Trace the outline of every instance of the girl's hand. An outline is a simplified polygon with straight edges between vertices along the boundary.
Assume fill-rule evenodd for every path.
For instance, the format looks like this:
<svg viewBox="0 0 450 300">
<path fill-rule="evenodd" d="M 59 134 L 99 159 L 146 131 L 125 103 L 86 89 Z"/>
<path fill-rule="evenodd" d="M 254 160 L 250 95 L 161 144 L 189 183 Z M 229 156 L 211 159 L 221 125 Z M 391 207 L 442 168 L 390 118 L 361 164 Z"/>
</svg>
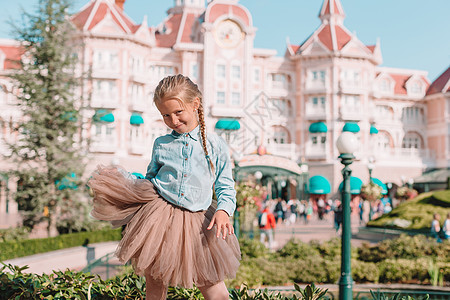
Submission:
<svg viewBox="0 0 450 300">
<path fill-rule="evenodd" d="M 224 211 L 222 210 L 218 210 L 214 215 L 207 229 L 211 230 L 213 227 L 215 223 L 217 227 L 217 231 L 216 236 L 218 238 L 222 235 L 223 239 L 227 238 L 226 237 L 227 231 L 229 235 L 234 234 L 234 229 L 231 223 L 230 222 L 228 214 Z"/>
</svg>

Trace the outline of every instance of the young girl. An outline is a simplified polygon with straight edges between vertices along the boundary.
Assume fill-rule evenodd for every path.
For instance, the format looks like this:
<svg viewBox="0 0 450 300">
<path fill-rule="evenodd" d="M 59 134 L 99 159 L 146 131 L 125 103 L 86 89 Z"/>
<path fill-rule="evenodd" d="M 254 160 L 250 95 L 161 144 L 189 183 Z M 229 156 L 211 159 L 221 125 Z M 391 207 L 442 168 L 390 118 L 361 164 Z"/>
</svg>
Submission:
<svg viewBox="0 0 450 300">
<path fill-rule="evenodd" d="M 206 299 L 228 299 L 229 295 L 223 280 L 227 277 L 234 277 L 239 266 L 240 250 L 230 219 L 236 206 L 235 192 L 228 147 L 223 139 L 213 134 L 206 136 L 202 95 L 197 86 L 188 78 L 182 75 L 168 76 L 161 80 L 154 93 L 154 101 L 167 126 L 173 130 L 171 134 L 159 137 L 155 140 L 150 164 L 147 169 L 146 179 L 134 179 L 121 168 L 99 166 L 89 183 L 94 192 L 94 206 L 92 214 L 95 218 L 112 222 L 116 226 L 127 224 L 115 255 L 123 262 L 131 261 L 136 273 L 146 277 L 147 299 L 166 299 L 168 285 L 190 288 L 195 284 Z M 217 205 L 212 202 L 213 188 L 217 197 Z"/>
</svg>

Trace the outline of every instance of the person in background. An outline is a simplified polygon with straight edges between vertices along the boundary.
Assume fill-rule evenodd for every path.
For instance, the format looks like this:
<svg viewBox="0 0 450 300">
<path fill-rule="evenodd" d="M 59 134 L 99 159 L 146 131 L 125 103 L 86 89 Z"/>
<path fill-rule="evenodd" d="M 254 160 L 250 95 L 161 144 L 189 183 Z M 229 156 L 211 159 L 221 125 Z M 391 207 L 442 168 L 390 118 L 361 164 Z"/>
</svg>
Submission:
<svg viewBox="0 0 450 300">
<path fill-rule="evenodd" d="M 277 222 L 279 224 L 283 222 L 285 217 L 285 205 L 283 202 L 285 201 L 281 198 L 278 198 L 274 210 Z"/>
<path fill-rule="evenodd" d="M 440 225 L 439 221 L 440 219 L 440 215 L 437 213 L 436 212 L 433 216 L 433 219 L 431 223 L 431 230 L 430 228 L 431 235 L 432 237 L 437 239 L 438 242 L 442 241 L 441 240 L 439 236 L 440 230 Z"/>
<path fill-rule="evenodd" d="M 258 224 L 259 222 L 260 236 L 260 242 L 264 244 L 265 244 L 266 238 L 268 242 L 268 248 L 273 251 L 274 243 L 274 237 L 273 230 L 274 230 L 276 226 L 276 222 L 275 217 L 272 213 L 267 206 L 263 206 L 264 208 L 259 217 Z"/>
</svg>

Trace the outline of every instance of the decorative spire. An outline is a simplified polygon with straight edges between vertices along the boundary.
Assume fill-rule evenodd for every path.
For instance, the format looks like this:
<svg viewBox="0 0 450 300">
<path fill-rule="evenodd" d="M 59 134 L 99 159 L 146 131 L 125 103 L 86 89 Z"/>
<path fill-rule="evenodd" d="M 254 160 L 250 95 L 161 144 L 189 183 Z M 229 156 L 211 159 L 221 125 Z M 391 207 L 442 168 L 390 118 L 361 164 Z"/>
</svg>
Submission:
<svg viewBox="0 0 450 300">
<path fill-rule="evenodd" d="M 345 17 L 345 15 L 344 11 L 340 2 L 340 0 L 324 0 L 319 16 L 323 24 L 327 24 L 332 23 L 342 25 Z"/>
</svg>

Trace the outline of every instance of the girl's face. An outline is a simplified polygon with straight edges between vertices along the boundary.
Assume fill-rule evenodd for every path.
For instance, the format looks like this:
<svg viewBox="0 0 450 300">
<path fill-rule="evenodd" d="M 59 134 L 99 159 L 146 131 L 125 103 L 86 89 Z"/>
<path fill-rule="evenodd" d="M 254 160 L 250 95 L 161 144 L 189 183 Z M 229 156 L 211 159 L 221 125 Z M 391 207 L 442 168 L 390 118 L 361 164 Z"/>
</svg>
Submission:
<svg viewBox="0 0 450 300">
<path fill-rule="evenodd" d="M 165 124 L 170 128 L 174 130 L 178 133 L 186 133 L 191 131 L 198 125 L 197 114 L 197 110 L 200 103 L 198 97 L 191 103 L 186 103 L 182 104 L 181 101 L 175 98 L 168 98 L 170 99 L 165 99 L 156 104 L 156 105 L 162 116 Z"/>
</svg>

